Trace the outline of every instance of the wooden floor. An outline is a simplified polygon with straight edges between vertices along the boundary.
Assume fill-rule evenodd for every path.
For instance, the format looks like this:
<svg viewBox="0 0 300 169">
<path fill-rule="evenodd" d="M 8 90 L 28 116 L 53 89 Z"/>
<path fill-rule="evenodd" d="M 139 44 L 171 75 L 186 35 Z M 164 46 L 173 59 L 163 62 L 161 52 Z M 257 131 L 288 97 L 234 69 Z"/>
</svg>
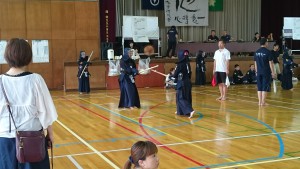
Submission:
<svg viewBox="0 0 300 169">
<path fill-rule="evenodd" d="M 54 155 L 54 161 L 55 169 L 98 169 L 121 168 L 128 158 L 130 148 L 137 140 L 150 140 L 156 143 L 159 147 L 158 155 L 160 159 L 159 169 L 189 169 L 212 168 L 246 168 L 265 169 L 300 168 L 300 83 L 295 85 L 294 92 L 281 90 L 279 82 L 277 85 L 278 93 L 270 92 L 267 100 L 270 106 L 262 107 L 257 106 L 257 98 L 256 85 L 250 85 L 230 86 L 228 100 L 221 102 L 215 100 L 218 96 L 218 88 L 214 88 L 208 85 L 204 87 L 193 86 L 193 106 L 197 113 L 191 121 L 186 117 L 174 115 L 176 110 L 175 95 L 175 90 L 166 90 L 162 88 L 138 88 L 142 108 L 132 110 L 118 109 L 119 95 L 119 90 L 95 90 L 90 93 L 81 95 L 76 92 L 67 92 L 55 91 L 51 92 L 59 115 L 58 121 L 54 125 L 55 140 Z"/>
</svg>

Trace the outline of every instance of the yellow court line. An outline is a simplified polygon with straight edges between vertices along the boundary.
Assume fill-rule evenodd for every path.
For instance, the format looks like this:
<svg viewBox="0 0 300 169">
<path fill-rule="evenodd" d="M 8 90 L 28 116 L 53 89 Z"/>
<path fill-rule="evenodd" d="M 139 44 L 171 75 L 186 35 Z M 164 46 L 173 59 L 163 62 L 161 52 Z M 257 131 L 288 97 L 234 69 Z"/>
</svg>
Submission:
<svg viewBox="0 0 300 169">
<path fill-rule="evenodd" d="M 89 148 L 99 156 L 111 166 L 115 169 L 120 169 L 119 167 L 115 165 L 115 164 L 106 157 L 103 155 L 88 143 L 74 132 L 69 128 L 61 122 L 58 119 L 57 121 L 58 123 L 69 132 L 75 137 L 79 140 L 85 145 Z"/>
<path fill-rule="evenodd" d="M 292 158 L 288 158 L 273 160 L 258 162 L 250 163 L 246 164 L 242 164 L 229 166 L 222 167 L 218 167 L 218 169 L 232 168 L 235 167 L 243 167 L 251 165 L 254 165 L 267 163 L 278 162 L 291 160 L 300 159 L 300 157 L 290 157 Z"/>
<path fill-rule="evenodd" d="M 191 145 L 204 151 L 213 155 L 216 155 L 217 157 L 218 154 L 202 147 L 200 146 L 195 145 L 192 143 L 190 143 Z M 177 137 L 168 133 L 166 133 L 162 131 L 155 128 L 156 130 L 160 131 L 160 132 L 170 136 L 182 142 L 187 142 L 187 141 Z M 80 98 L 80 100 L 82 100 L 88 103 L 95 105 L 94 103 Z M 223 158 L 226 160 L 231 162 L 235 162 L 235 161 L 228 158 Z M 126 116 L 125 117 L 130 119 L 131 119 L 131 120 L 136 122 L 139 123 L 139 122 L 133 119 Z M 145 126 L 150 128 L 154 128 L 153 127 L 143 124 Z M 249 169 L 251 168 L 245 167 Z"/>
</svg>

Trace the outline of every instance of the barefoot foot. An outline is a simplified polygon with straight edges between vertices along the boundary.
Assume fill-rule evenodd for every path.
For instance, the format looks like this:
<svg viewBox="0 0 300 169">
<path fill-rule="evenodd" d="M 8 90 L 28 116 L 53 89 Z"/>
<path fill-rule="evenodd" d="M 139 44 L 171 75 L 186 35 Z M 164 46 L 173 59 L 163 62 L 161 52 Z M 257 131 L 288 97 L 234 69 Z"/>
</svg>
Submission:
<svg viewBox="0 0 300 169">
<path fill-rule="evenodd" d="M 224 97 L 222 96 L 221 96 L 216 99 L 216 100 L 220 100 Z"/>
<path fill-rule="evenodd" d="M 192 118 L 194 114 L 195 111 L 192 111 L 190 114 L 189 118 Z"/>
</svg>

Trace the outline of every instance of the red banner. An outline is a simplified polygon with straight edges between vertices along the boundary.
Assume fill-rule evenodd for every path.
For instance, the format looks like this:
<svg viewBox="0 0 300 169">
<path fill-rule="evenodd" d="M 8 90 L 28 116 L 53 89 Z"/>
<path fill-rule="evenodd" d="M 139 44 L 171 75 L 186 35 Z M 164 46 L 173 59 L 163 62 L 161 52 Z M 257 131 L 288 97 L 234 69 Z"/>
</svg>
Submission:
<svg viewBox="0 0 300 169">
<path fill-rule="evenodd" d="M 100 0 L 100 34 L 101 42 L 115 42 L 115 38 L 116 18 L 116 1 L 114 0 Z"/>
</svg>

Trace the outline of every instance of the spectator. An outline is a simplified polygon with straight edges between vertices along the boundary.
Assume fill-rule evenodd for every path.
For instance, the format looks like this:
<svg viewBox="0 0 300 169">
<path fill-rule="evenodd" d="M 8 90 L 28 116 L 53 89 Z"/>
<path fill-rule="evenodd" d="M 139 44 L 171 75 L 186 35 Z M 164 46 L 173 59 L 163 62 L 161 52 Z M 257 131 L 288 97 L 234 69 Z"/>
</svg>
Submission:
<svg viewBox="0 0 300 169">
<path fill-rule="evenodd" d="M 233 73 L 233 84 L 242 84 L 243 82 L 243 78 L 244 78 L 243 74 L 240 69 L 240 67 L 237 63 L 234 67 L 235 67 L 235 69 Z"/>
<path fill-rule="evenodd" d="M 216 35 L 216 34 L 215 30 L 211 30 L 211 35 L 208 36 L 208 41 L 211 42 L 215 42 L 219 41 L 219 39 Z"/>
</svg>

